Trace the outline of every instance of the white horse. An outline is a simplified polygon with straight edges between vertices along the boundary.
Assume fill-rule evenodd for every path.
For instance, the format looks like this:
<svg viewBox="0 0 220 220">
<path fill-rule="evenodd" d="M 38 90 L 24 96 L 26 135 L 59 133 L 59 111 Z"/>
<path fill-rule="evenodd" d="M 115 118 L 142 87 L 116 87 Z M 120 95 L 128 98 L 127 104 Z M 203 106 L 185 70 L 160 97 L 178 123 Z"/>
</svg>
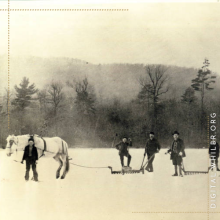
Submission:
<svg viewBox="0 0 220 220">
<path fill-rule="evenodd" d="M 69 170 L 70 166 L 69 165 L 68 150 L 68 146 L 66 142 L 60 138 L 58 137 L 51 137 L 53 138 L 45 137 L 41 137 L 37 135 L 21 135 L 19 136 L 9 135 L 6 140 L 7 140 L 6 151 L 7 156 L 10 156 L 16 151 L 24 150 L 25 146 L 29 145 L 28 144 L 28 140 L 31 136 L 34 140 L 35 145 L 38 150 L 38 154 L 39 160 L 42 156 L 49 157 L 53 157 L 60 165 L 56 173 L 56 178 L 60 178 L 60 171 L 64 165 L 64 169 L 63 174 L 60 179 L 65 179 L 66 174 Z"/>
</svg>

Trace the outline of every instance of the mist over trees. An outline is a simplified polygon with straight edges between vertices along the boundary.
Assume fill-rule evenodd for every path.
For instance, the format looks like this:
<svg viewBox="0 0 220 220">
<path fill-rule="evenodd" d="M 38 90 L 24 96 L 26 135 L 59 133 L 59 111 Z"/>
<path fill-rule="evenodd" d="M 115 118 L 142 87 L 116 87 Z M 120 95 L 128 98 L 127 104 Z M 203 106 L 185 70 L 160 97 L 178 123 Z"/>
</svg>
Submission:
<svg viewBox="0 0 220 220">
<path fill-rule="evenodd" d="M 214 111 L 220 120 L 220 101 L 217 97 L 217 87 L 209 86 L 219 79 L 208 69 L 209 64 L 206 58 L 202 68 L 198 70 L 188 68 L 159 65 L 127 64 L 116 64 L 94 65 L 79 60 L 75 61 L 64 59 L 64 63 L 59 62 L 59 69 L 54 70 L 54 63 L 49 70 L 45 65 L 38 78 L 42 78 L 48 70 L 48 79 L 38 81 L 35 77 L 26 75 L 21 81 L 16 83 L 14 90 L 10 92 L 10 132 L 7 128 L 8 94 L 5 90 L 4 98 L 0 106 L 1 128 L 0 132 L 2 145 L 4 146 L 6 137 L 10 134 L 20 135 L 25 134 L 38 134 L 44 136 L 58 136 L 66 140 L 71 147 L 81 146 L 86 147 L 110 147 L 116 132 L 119 134 L 117 141 L 124 136 L 132 138 L 135 147 L 144 147 L 149 131 L 154 131 L 162 146 L 167 147 L 172 139 L 171 133 L 175 130 L 179 131 L 186 144 L 186 147 L 206 147 L 207 135 L 206 116 Z"/>
</svg>

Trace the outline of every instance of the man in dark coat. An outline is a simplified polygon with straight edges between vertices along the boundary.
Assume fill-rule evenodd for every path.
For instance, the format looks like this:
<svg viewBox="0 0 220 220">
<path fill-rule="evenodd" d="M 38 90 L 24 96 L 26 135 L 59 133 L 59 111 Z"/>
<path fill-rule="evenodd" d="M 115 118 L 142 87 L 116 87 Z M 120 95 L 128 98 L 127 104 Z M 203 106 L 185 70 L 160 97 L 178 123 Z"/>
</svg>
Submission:
<svg viewBox="0 0 220 220">
<path fill-rule="evenodd" d="M 116 144 L 116 149 L 119 150 L 119 154 L 121 162 L 122 167 L 124 167 L 124 157 L 125 155 L 128 159 L 127 162 L 127 166 L 129 167 L 131 160 L 131 155 L 129 153 L 129 146 L 132 146 L 132 142 L 130 138 L 129 138 L 127 142 L 127 138 L 124 137 L 120 143 Z"/>
<path fill-rule="evenodd" d="M 36 164 L 38 159 L 38 155 L 37 148 L 35 147 L 33 138 L 30 138 L 28 141 L 28 145 L 25 147 L 23 157 L 21 162 L 22 164 L 25 159 L 26 161 L 26 169 L 25 180 L 27 181 L 29 180 L 29 176 L 30 166 L 32 166 L 32 168 L 35 182 L 36 181 L 38 181 L 38 174 L 36 168 Z"/>
<path fill-rule="evenodd" d="M 175 174 L 174 172 L 173 176 L 178 176 L 177 165 L 179 168 L 179 176 L 183 178 L 181 166 L 182 162 L 182 157 L 186 157 L 185 150 L 185 148 L 183 140 L 179 138 L 179 132 L 177 131 L 176 130 L 173 134 L 174 141 L 172 143 L 171 147 L 168 151 L 168 153 L 171 153 L 170 159 L 172 160 L 175 170 Z"/>
<path fill-rule="evenodd" d="M 214 140 L 212 141 L 216 144 L 210 144 L 209 151 L 210 159 L 215 162 L 216 167 L 217 171 L 220 171 L 220 169 L 218 167 L 219 149 L 219 145 L 216 140 Z M 213 171 L 213 167 L 211 165 L 211 167 Z"/>
<path fill-rule="evenodd" d="M 155 153 L 158 153 L 159 152 L 161 147 L 160 146 L 159 142 L 154 137 L 154 132 L 150 132 L 149 139 L 148 139 L 145 147 L 145 151 L 144 155 L 145 157 L 147 153 L 148 159 L 148 163 L 146 169 L 149 172 L 153 172 L 153 162 L 155 158 Z"/>
</svg>

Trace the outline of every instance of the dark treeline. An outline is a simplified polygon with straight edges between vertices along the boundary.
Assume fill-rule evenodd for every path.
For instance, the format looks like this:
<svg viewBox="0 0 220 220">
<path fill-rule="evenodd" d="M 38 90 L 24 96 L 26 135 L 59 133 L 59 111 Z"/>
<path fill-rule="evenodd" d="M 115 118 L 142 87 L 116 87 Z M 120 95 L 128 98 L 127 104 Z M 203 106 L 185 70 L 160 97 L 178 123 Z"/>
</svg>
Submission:
<svg viewBox="0 0 220 220">
<path fill-rule="evenodd" d="M 44 136 L 58 136 L 66 140 L 71 147 L 77 146 L 90 147 L 111 147 L 115 134 L 119 134 L 117 141 L 124 136 L 129 137 L 133 139 L 134 147 L 143 147 L 149 132 L 153 130 L 164 148 L 169 145 L 172 138 L 171 134 L 174 130 L 178 130 L 185 142 L 187 147 L 197 147 L 199 148 L 207 146 L 207 116 L 212 112 L 216 112 L 219 120 L 220 118 L 220 100 L 215 98 L 217 93 L 215 84 L 217 80 L 216 75 L 209 70 L 209 64 L 207 59 L 199 70 L 191 69 L 191 75 L 182 73 L 181 76 L 174 72 L 179 68 L 160 65 L 138 65 L 138 69 L 141 69 L 140 74 L 136 74 L 134 80 L 138 88 L 136 94 L 132 86 L 126 80 L 126 76 L 121 75 L 120 71 L 124 71 L 129 69 L 127 77 L 135 70 L 135 65 L 104 65 L 108 71 L 112 68 L 117 72 L 116 82 L 109 80 L 109 86 L 114 94 L 114 86 L 117 91 L 118 86 L 126 85 L 123 89 L 124 94 L 134 92 L 133 96 L 130 100 L 122 98 L 119 88 L 119 96 L 109 94 L 107 99 L 104 91 L 106 90 L 110 92 L 107 83 L 102 83 L 107 86 L 97 92 L 97 86 L 94 82 L 95 77 L 91 77 L 87 72 L 80 72 L 81 77 L 75 77 L 76 73 L 67 74 L 61 67 L 59 71 L 63 73 L 62 77 L 45 82 L 40 83 L 45 85 L 38 89 L 34 81 L 29 77 L 24 77 L 21 82 L 14 87 L 14 91 L 10 93 L 10 104 L 8 101 L 8 91 L 5 92 L 1 106 L 1 142 L 4 147 L 6 137 L 10 134 L 20 135 L 23 134 L 38 134 Z M 10 107 L 10 131 L 8 131 L 8 104 Z M 184 81 L 182 83 L 178 80 L 175 78 L 180 78 Z M 96 65 L 99 70 L 105 68 Z M 100 82 L 100 74 L 96 80 Z M 108 74 L 105 79 L 108 83 Z M 80 64 L 87 66 L 87 63 Z M 95 65 L 91 68 L 95 70 Z M 185 72 L 190 73 L 189 69 Z"/>
</svg>

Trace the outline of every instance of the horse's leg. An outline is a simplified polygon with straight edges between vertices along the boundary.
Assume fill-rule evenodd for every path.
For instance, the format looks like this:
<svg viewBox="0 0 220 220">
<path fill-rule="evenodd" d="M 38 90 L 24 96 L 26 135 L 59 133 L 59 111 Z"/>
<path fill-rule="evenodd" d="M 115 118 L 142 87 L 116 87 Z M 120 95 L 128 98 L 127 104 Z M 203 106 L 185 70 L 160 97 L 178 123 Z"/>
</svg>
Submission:
<svg viewBox="0 0 220 220">
<path fill-rule="evenodd" d="M 61 179 L 64 179 L 66 175 L 66 174 L 69 170 L 69 160 L 66 154 L 62 154 L 62 156 L 61 157 L 64 165 L 63 174 L 61 177 Z"/>
<path fill-rule="evenodd" d="M 63 163 L 60 158 L 60 155 L 58 154 L 53 158 L 58 162 L 59 162 L 60 165 L 57 170 L 56 175 L 57 180 L 60 176 L 60 171 L 63 165 Z"/>
</svg>

